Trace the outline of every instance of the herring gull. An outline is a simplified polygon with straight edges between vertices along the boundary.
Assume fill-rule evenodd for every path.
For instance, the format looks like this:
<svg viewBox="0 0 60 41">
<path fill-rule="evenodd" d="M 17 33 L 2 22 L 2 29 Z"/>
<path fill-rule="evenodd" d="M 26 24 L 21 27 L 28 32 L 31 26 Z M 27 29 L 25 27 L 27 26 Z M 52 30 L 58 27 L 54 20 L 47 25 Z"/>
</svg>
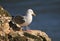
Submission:
<svg viewBox="0 0 60 41">
<path fill-rule="evenodd" d="M 28 28 L 29 28 L 28 25 L 30 25 L 32 21 L 33 17 L 32 15 L 36 16 L 35 15 L 35 14 L 33 10 L 32 9 L 28 9 L 27 12 L 28 13 L 24 16 L 19 16 L 21 15 L 16 16 L 13 18 L 13 22 L 16 23 L 17 26 L 20 27 L 24 27 L 24 26 Z M 28 30 L 27 28 L 26 30 Z"/>
</svg>

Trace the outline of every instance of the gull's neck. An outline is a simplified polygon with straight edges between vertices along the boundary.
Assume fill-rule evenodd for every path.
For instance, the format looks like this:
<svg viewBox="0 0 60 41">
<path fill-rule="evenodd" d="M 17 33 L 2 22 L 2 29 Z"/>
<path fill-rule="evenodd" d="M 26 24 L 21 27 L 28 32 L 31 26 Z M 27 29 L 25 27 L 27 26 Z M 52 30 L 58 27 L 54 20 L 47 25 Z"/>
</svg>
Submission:
<svg viewBox="0 0 60 41">
<path fill-rule="evenodd" d="M 25 17 L 29 20 L 32 20 L 32 15 L 29 13 L 28 12 L 26 16 L 28 17 Z"/>
<path fill-rule="evenodd" d="M 29 13 L 28 12 L 26 16 L 28 17 L 32 17 L 33 16 Z"/>
</svg>

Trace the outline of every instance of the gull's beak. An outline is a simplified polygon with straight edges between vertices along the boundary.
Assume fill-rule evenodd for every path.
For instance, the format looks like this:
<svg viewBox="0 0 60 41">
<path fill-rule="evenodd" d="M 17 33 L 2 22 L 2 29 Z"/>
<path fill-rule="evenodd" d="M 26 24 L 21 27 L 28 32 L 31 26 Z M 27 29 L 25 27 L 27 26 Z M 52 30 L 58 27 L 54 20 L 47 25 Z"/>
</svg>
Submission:
<svg viewBox="0 0 60 41">
<path fill-rule="evenodd" d="M 31 15 L 36 16 L 36 14 L 34 13 Z"/>
</svg>

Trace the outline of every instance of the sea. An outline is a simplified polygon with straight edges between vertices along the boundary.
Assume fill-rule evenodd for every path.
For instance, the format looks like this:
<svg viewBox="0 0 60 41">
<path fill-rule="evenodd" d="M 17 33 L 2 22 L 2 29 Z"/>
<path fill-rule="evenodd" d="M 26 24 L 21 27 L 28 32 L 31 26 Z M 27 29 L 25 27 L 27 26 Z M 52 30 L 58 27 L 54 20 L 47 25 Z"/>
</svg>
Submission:
<svg viewBox="0 0 60 41">
<path fill-rule="evenodd" d="M 30 29 L 35 30 L 40 30 L 46 32 L 46 33 L 52 40 L 53 41 L 60 41 L 60 0 L 0 0 L 0 5 L 6 10 L 13 16 L 20 15 L 25 15 L 27 10 L 29 9 L 33 9 L 33 10 L 36 15 L 37 16 L 33 16 L 33 20 L 31 24 L 29 26 Z"/>
</svg>

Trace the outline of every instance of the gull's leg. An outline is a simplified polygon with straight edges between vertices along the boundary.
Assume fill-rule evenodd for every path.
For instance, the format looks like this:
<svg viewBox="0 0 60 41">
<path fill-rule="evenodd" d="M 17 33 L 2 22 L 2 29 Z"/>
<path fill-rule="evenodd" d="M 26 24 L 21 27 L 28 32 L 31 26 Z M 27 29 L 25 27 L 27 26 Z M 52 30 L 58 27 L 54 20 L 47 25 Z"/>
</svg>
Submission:
<svg viewBox="0 0 60 41">
<path fill-rule="evenodd" d="M 31 32 L 31 30 L 27 25 L 26 27 L 26 31 Z"/>
<path fill-rule="evenodd" d="M 26 30 L 30 30 L 29 26 L 26 26 Z"/>
</svg>

